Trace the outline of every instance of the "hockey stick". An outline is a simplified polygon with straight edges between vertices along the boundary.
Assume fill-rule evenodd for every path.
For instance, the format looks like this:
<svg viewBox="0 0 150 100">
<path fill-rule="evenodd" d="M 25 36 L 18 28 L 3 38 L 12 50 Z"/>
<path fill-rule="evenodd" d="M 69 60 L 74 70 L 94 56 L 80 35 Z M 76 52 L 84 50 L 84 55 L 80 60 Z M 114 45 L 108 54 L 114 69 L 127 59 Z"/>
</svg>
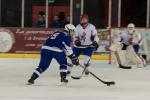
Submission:
<svg viewBox="0 0 150 100">
<path fill-rule="evenodd" d="M 129 66 L 125 66 L 121 64 L 121 61 L 119 55 L 117 51 L 115 51 L 115 56 L 116 56 L 119 67 L 119 68 L 126 69 L 131 69 L 133 67 Z"/>
<path fill-rule="evenodd" d="M 93 73 L 90 71 L 89 72 L 90 74 L 97 79 L 104 84 L 108 85 L 106 86 L 115 85 L 115 82 L 113 81 L 105 81 L 101 79 Z M 80 79 L 83 75 L 83 74 L 86 69 L 84 66 L 80 65 L 80 67 L 84 68 L 84 69 L 80 77 L 76 77 L 73 79 Z"/>
<path fill-rule="evenodd" d="M 84 68 L 80 76 L 78 77 L 70 76 L 74 79 L 81 79 L 81 78 L 85 72 L 87 68 L 86 66 L 84 67 L 85 66 L 81 67 L 83 66 L 80 64 L 79 65 L 81 68 Z M 89 64 L 90 59 L 88 62 Z"/>
<path fill-rule="evenodd" d="M 89 45 L 82 45 L 78 47 L 89 47 L 93 48 L 95 47 L 91 44 Z"/>
<path fill-rule="evenodd" d="M 86 70 L 87 66 L 86 68 L 85 66 L 80 76 L 76 77 L 77 76 L 71 76 L 71 78 L 76 79 L 81 79 L 81 78 Z M 82 45 L 79 47 L 89 47 L 93 48 L 95 47 L 91 44 L 89 45 Z M 78 65 L 82 67 L 80 64 Z"/>
</svg>

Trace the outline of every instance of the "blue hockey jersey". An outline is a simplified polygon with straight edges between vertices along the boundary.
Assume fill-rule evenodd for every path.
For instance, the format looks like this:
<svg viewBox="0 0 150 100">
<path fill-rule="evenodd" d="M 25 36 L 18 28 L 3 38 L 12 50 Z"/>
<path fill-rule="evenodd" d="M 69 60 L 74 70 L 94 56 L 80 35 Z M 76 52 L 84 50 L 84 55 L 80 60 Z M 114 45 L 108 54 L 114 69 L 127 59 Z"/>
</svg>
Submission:
<svg viewBox="0 0 150 100">
<path fill-rule="evenodd" d="M 65 51 L 66 55 L 71 55 L 73 52 L 71 46 L 70 47 L 71 41 L 71 37 L 69 34 L 68 36 L 66 32 L 56 32 L 47 39 L 42 47 L 42 49 L 53 50 L 51 51 L 61 52 Z"/>
</svg>

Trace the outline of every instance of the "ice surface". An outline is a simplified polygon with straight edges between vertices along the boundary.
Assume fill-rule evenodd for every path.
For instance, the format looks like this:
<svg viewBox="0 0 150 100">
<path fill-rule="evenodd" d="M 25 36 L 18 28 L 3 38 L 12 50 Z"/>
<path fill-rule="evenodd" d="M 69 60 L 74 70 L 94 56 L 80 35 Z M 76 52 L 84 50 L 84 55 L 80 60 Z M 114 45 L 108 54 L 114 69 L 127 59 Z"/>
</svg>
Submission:
<svg viewBox="0 0 150 100">
<path fill-rule="evenodd" d="M 107 61 L 96 61 L 92 60 L 92 65 L 91 63 L 92 69 L 90 70 L 101 78 L 105 80 L 113 80 L 117 83 L 116 84 L 115 86 L 111 86 L 109 87 L 96 80 L 96 79 L 91 76 L 85 76 L 80 80 L 74 80 L 70 78 L 69 79 L 70 83 L 66 86 L 60 86 L 59 83 L 60 79 L 59 78 L 59 67 L 55 60 L 52 63 L 49 69 L 36 81 L 35 85 L 31 86 L 29 86 L 25 85 L 32 72 L 36 67 L 38 64 L 38 59 L 0 59 L 0 100 L 150 100 L 150 68 L 149 66 L 143 69 L 139 69 L 135 68 L 130 70 L 126 70 L 117 68 L 115 66 L 109 65 L 108 66 Z"/>
</svg>

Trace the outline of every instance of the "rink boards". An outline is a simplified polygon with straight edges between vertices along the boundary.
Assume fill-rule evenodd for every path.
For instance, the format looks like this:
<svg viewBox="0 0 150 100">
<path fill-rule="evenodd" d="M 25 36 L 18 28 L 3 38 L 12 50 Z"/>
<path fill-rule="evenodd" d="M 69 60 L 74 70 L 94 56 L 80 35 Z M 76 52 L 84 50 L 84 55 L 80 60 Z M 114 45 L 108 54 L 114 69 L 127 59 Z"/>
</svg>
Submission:
<svg viewBox="0 0 150 100">
<path fill-rule="evenodd" d="M 0 56 L 0 58 L 40 58 L 40 54 L 20 54 L 6 53 L 1 53 Z M 97 60 L 108 60 L 109 58 L 109 54 L 94 54 L 92 57 L 92 59 Z M 81 54 L 80 58 L 84 57 L 82 55 Z"/>
</svg>

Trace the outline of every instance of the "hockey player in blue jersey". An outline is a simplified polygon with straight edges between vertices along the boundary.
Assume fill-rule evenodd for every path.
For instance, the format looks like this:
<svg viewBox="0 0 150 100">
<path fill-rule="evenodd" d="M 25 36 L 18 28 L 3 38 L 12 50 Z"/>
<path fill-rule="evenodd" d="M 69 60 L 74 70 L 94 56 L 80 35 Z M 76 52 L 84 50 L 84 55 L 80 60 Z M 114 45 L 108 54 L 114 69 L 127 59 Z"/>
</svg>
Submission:
<svg viewBox="0 0 150 100">
<path fill-rule="evenodd" d="M 68 83 L 68 80 L 66 79 L 67 73 L 67 62 L 66 55 L 71 59 L 73 64 L 78 66 L 79 62 L 77 58 L 73 53 L 72 49 L 70 45 L 72 40 L 71 40 L 74 33 L 74 29 L 75 29 L 74 25 L 70 24 L 68 24 L 65 26 L 65 30 L 62 32 L 56 32 L 53 34 L 47 39 L 42 47 L 41 52 L 41 57 L 39 65 L 35 70 L 32 75 L 30 79 L 28 81 L 28 85 L 30 85 L 34 84 L 34 82 L 40 75 L 41 74 L 48 68 L 50 64 L 52 59 L 55 58 L 59 64 L 60 66 L 60 72 L 61 82 L 66 83 Z"/>
</svg>

